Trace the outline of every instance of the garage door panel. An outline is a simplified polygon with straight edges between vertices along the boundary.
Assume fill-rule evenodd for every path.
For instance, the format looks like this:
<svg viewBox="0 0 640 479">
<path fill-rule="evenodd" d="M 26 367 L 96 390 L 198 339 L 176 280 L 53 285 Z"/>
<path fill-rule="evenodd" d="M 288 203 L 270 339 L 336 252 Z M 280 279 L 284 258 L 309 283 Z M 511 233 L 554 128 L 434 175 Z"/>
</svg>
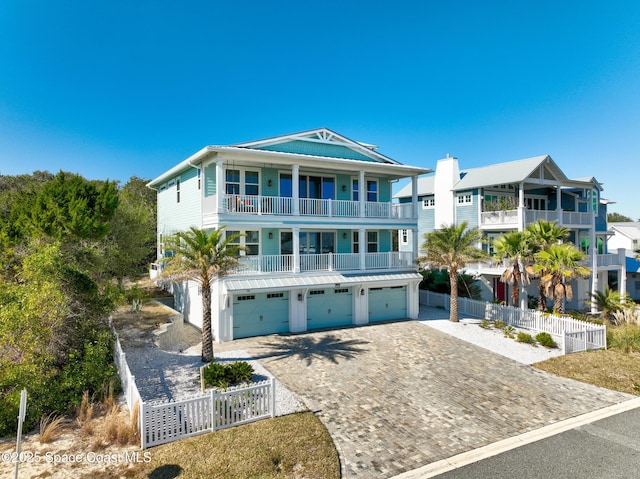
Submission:
<svg viewBox="0 0 640 479">
<path fill-rule="evenodd" d="M 233 308 L 233 335 L 234 339 L 285 332 L 289 332 L 289 292 L 275 292 L 246 295 L 239 295 L 234 297 Z"/>
<path fill-rule="evenodd" d="M 352 324 L 353 320 L 353 295 L 352 288 L 326 288 L 324 289 L 310 290 L 307 295 L 307 325 L 308 329 L 326 328 L 343 326 Z"/>
<path fill-rule="evenodd" d="M 397 319 L 404 319 L 408 317 L 407 312 L 407 291 L 406 286 L 397 286 L 393 287 L 369 288 L 369 322 Z"/>
</svg>

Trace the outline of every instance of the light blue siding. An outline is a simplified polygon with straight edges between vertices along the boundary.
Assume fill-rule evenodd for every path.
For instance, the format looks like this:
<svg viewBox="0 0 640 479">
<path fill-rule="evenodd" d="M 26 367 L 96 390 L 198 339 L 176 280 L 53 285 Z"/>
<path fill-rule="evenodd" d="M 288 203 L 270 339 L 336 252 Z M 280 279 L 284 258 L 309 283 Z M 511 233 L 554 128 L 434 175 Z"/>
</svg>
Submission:
<svg viewBox="0 0 640 479">
<path fill-rule="evenodd" d="M 458 205 L 456 202 L 455 218 L 458 225 L 465 221 L 468 223 L 468 228 L 475 228 L 479 226 L 479 218 L 480 200 L 477 189 L 470 192 L 458 192 L 458 195 L 467 194 L 472 194 L 472 204 L 468 205 Z"/>
<path fill-rule="evenodd" d="M 201 192 L 197 187 L 197 171 L 194 167 L 167 181 L 167 189 L 158 192 L 158 217 L 159 233 L 166 234 L 170 234 L 180 230 L 185 230 L 192 226 L 200 227 L 201 223 Z M 177 180 L 180 179 L 180 201 L 178 202 Z"/>
<path fill-rule="evenodd" d="M 391 247 L 392 243 L 391 238 L 391 232 L 388 230 L 379 230 L 379 252 L 387 252 L 391 251 Z"/>
<path fill-rule="evenodd" d="M 391 185 L 388 179 L 381 178 L 378 183 L 379 189 L 379 195 L 378 202 L 390 202 L 392 195 L 391 189 Z"/>
<path fill-rule="evenodd" d="M 259 147 L 257 149 L 290 153 L 295 153 L 319 156 L 340 158 L 376 162 L 380 161 L 345 146 L 303 141 L 301 140 L 295 140 L 277 144 Z"/>
<path fill-rule="evenodd" d="M 273 168 L 263 168 L 261 172 L 261 182 L 262 180 L 261 191 L 263 196 L 278 196 L 279 173 L 277 169 Z M 271 186 L 269 186 L 269 182 L 271 182 Z"/>
<path fill-rule="evenodd" d="M 336 199 L 341 200 L 351 200 L 351 176 L 343 174 L 336 174 Z M 343 192 L 343 186 L 346 187 Z"/>
<path fill-rule="evenodd" d="M 272 228 L 263 228 L 261 236 L 262 241 L 261 248 L 261 255 L 276 255 L 280 254 L 279 250 L 280 240 L 280 234 L 278 229 Z M 269 238 L 269 234 L 272 234 L 272 238 Z"/>
</svg>

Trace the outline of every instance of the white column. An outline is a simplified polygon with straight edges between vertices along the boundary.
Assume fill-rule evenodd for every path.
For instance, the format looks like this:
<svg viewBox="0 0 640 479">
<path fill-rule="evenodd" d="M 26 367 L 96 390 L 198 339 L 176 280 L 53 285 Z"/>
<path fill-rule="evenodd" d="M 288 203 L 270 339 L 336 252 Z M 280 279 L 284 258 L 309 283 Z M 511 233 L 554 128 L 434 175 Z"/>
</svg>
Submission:
<svg viewBox="0 0 640 479">
<path fill-rule="evenodd" d="M 366 228 L 360 228 L 359 231 L 358 245 L 359 257 L 359 265 L 361 270 L 366 270 L 366 259 L 365 255 L 366 251 Z"/>
<path fill-rule="evenodd" d="M 299 189 L 299 165 L 295 164 L 292 167 L 292 187 L 293 215 L 300 215 Z"/>
<path fill-rule="evenodd" d="M 419 232 L 418 228 L 413 228 L 411 229 L 412 241 L 412 261 L 415 262 L 415 260 L 419 255 Z"/>
<path fill-rule="evenodd" d="M 624 248 L 618 248 L 618 263 L 622 266 L 618 269 L 619 279 L 618 277 L 619 292 L 622 298 L 623 303 L 627 292 L 626 287 L 627 289 L 626 282 L 626 252 Z"/>
<path fill-rule="evenodd" d="M 223 211 L 223 205 L 225 192 L 224 187 L 224 171 L 223 158 L 219 157 L 216 160 L 216 186 L 217 208 L 217 213 L 222 215 Z"/>
<path fill-rule="evenodd" d="M 524 182 L 519 183 L 518 210 L 518 231 L 524 231 L 525 227 L 525 217 L 524 210 L 525 206 L 524 197 Z"/>
<path fill-rule="evenodd" d="M 557 205 L 556 209 L 558 225 L 562 225 L 563 221 L 562 220 L 562 207 L 561 203 L 562 199 L 561 190 L 560 186 L 556 186 L 556 201 Z"/>
<path fill-rule="evenodd" d="M 293 227 L 292 241 L 293 253 L 293 259 L 294 257 L 293 266 L 293 273 L 300 273 L 300 239 L 299 235 L 300 229 L 299 227 Z"/>
<path fill-rule="evenodd" d="M 411 180 L 412 182 L 412 218 L 417 220 L 418 216 L 418 178 L 417 176 L 413 176 Z"/>
<path fill-rule="evenodd" d="M 365 174 L 364 170 L 359 171 L 358 187 L 359 209 L 360 214 L 358 215 L 361 217 L 365 217 L 365 205 L 366 193 Z"/>
</svg>

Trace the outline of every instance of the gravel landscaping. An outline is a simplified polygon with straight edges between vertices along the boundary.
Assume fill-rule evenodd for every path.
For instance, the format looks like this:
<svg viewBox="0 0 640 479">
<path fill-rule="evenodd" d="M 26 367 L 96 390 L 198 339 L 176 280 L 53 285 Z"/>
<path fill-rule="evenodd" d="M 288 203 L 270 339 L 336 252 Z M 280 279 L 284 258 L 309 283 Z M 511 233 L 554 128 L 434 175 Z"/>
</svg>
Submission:
<svg viewBox="0 0 640 479">
<path fill-rule="evenodd" d="M 448 320 L 448 312 L 443 310 L 422 307 L 420 314 L 420 323 L 470 343 L 524 364 L 531 364 L 562 355 L 562 351 L 560 347 L 549 349 L 539 345 L 535 346 L 530 344 L 520 343 L 513 339 L 505 337 L 502 331 L 494 328 L 488 329 L 480 327 L 481 320 L 473 318 L 461 318 L 460 322 L 456 323 Z M 531 334 L 534 338 L 537 333 L 533 331 L 514 329 L 514 335 L 521 331 Z M 554 337 L 555 341 L 560 345 L 560 338 Z"/>
</svg>

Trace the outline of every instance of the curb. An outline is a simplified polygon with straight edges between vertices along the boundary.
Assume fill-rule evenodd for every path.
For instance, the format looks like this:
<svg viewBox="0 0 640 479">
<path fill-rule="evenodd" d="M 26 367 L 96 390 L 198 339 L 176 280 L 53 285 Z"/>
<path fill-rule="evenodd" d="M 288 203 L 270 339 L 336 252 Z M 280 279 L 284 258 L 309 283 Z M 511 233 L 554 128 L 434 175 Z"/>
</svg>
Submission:
<svg viewBox="0 0 640 479">
<path fill-rule="evenodd" d="M 535 430 L 512 437 L 429 464 L 413 470 L 402 473 L 389 479 L 423 479 L 430 478 L 484 459 L 561 433 L 608 417 L 640 407 L 640 397 L 561 421 Z"/>
</svg>

